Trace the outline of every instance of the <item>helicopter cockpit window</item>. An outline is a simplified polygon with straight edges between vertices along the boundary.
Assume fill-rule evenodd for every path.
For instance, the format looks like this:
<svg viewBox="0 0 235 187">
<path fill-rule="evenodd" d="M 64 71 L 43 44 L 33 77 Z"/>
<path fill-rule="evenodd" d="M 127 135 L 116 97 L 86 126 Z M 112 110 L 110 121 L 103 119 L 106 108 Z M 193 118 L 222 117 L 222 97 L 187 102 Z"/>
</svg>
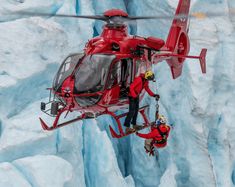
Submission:
<svg viewBox="0 0 235 187">
<path fill-rule="evenodd" d="M 55 91 L 59 92 L 62 85 L 62 84 L 67 77 L 71 74 L 79 61 L 83 56 L 83 54 L 81 53 L 77 54 L 74 54 L 67 57 L 62 64 L 59 69 L 56 75 L 53 83 L 53 87 Z"/>
<path fill-rule="evenodd" d="M 94 93 L 103 90 L 106 80 L 110 65 L 112 62 L 116 57 L 115 55 L 96 54 L 94 55 L 90 55 L 84 58 L 75 73 L 75 91 L 77 94 L 82 93 Z"/>
</svg>

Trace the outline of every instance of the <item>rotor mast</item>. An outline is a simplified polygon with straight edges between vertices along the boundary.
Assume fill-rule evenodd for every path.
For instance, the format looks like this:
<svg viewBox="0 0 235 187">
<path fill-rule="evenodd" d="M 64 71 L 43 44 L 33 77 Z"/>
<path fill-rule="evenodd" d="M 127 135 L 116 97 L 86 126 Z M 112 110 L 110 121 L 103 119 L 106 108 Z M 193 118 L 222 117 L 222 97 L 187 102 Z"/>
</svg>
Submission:
<svg viewBox="0 0 235 187">
<path fill-rule="evenodd" d="M 109 38 L 109 39 L 113 38 L 117 39 L 121 38 L 120 39 L 128 36 L 128 29 L 126 25 L 123 20 L 123 18 L 127 18 L 128 16 L 129 15 L 125 12 L 121 10 L 117 9 L 112 9 L 105 12 L 104 11 L 104 15 L 107 19 L 107 24 L 105 25 L 104 26 L 103 30 L 101 34 L 101 37 L 105 38 Z"/>
</svg>

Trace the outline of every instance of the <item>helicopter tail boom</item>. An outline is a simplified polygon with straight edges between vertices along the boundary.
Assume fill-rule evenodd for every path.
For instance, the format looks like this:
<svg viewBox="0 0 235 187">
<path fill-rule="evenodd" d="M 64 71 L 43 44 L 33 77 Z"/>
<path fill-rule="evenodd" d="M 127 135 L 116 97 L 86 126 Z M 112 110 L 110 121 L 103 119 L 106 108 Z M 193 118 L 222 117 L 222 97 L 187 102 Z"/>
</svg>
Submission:
<svg viewBox="0 0 235 187">
<path fill-rule="evenodd" d="M 171 59 L 177 57 L 177 58 L 181 58 L 186 59 L 186 58 L 195 59 L 199 59 L 202 73 L 206 73 L 206 57 L 207 49 L 203 48 L 201 51 L 200 55 L 198 56 L 182 55 L 177 54 L 173 53 L 168 53 L 170 52 L 163 53 L 165 52 L 156 55 L 155 57 L 160 58 L 166 59 L 169 58 Z M 181 66 L 179 67 L 180 71 L 182 70 Z M 172 71 L 176 70 L 178 69 L 172 69 Z M 174 71 L 173 74 L 174 76 Z"/>
</svg>

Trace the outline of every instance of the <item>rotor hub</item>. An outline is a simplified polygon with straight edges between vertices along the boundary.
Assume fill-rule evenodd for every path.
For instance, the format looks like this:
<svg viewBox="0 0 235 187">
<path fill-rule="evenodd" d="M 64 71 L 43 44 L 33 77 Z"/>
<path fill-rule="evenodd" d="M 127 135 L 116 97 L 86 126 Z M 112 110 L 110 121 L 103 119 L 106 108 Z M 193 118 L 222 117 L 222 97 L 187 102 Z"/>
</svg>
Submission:
<svg viewBox="0 0 235 187">
<path fill-rule="evenodd" d="M 118 9 L 110 9 L 112 10 L 105 11 L 103 15 L 107 17 L 128 17 L 128 14 L 122 10 Z"/>
</svg>

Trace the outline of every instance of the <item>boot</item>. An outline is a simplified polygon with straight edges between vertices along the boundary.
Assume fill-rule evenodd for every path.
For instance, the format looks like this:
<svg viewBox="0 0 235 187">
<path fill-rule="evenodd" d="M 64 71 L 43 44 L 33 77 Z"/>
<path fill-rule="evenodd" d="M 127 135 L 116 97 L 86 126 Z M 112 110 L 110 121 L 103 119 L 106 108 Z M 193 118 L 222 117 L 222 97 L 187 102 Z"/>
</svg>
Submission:
<svg viewBox="0 0 235 187">
<path fill-rule="evenodd" d="M 132 128 L 128 127 L 127 126 L 125 132 L 126 134 L 135 132 L 136 130 Z"/>
<path fill-rule="evenodd" d="M 133 125 L 133 128 L 137 131 L 143 129 L 143 126 L 139 125 Z"/>
<path fill-rule="evenodd" d="M 148 156 L 154 156 L 154 147 L 151 147 L 150 150 L 145 146 L 144 145 L 145 151 L 146 153 L 150 155 Z"/>
</svg>

